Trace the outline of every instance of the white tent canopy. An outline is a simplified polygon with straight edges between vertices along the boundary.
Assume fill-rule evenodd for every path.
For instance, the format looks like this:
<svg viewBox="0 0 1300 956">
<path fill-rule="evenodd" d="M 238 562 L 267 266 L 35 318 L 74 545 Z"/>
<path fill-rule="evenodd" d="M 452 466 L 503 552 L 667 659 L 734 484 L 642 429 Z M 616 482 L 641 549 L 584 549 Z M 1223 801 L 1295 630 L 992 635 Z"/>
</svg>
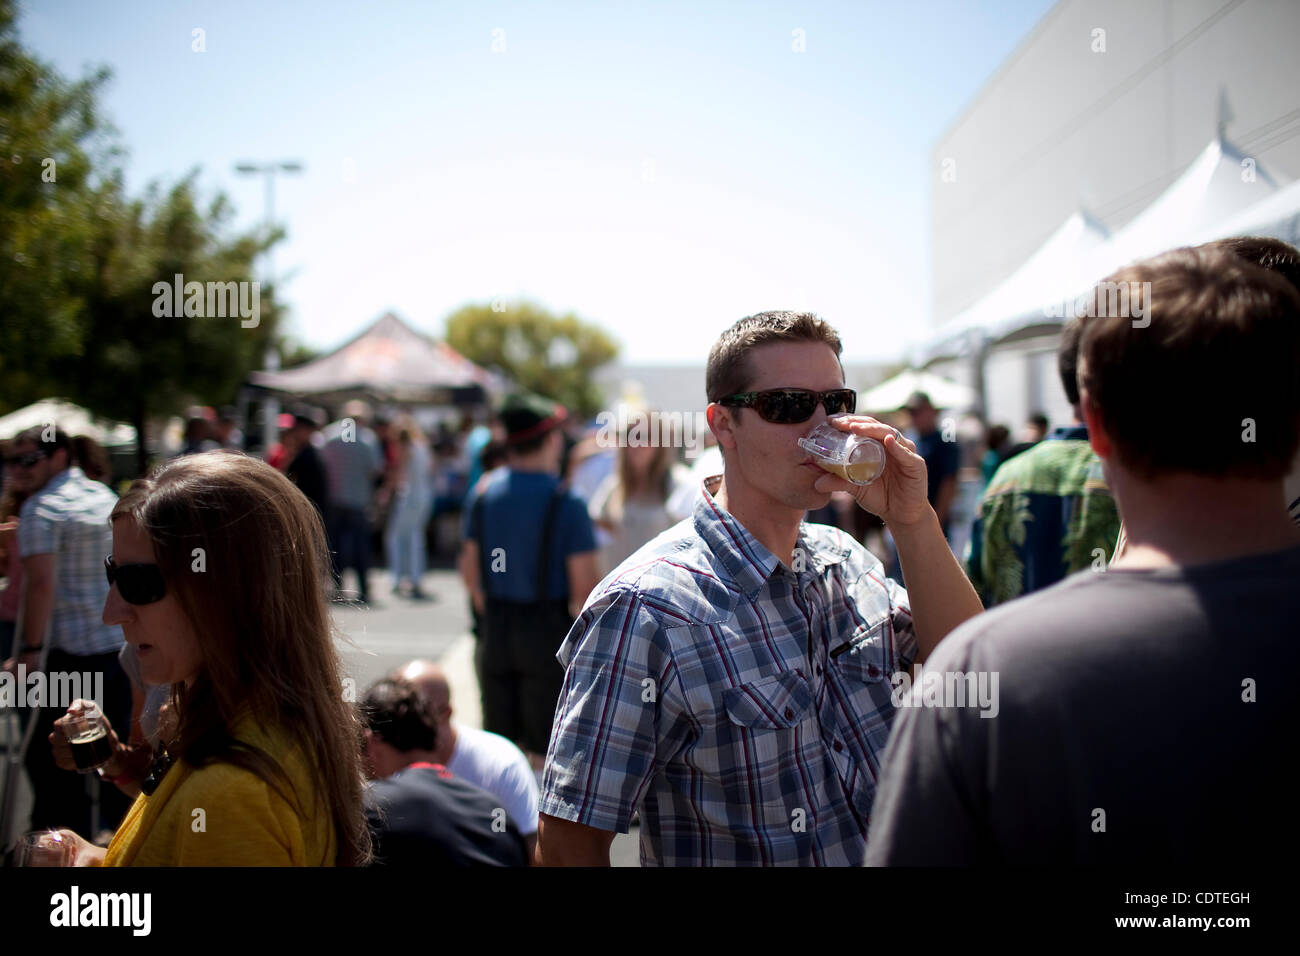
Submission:
<svg viewBox="0 0 1300 956">
<path fill-rule="evenodd" d="M 1166 250 L 1276 223 L 1299 214 L 1300 196 L 1292 189 L 1280 190 L 1278 178 L 1217 136 L 1173 183 L 1132 220 L 1101 243 L 1101 228 L 1079 212 L 1066 221 L 1031 258 L 984 298 L 940 328 L 920 353 L 924 362 L 953 353 L 955 344 L 961 354 L 972 354 L 982 342 L 995 341 L 1032 326 L 1058 323 L 1066 305 L 1119 267 Z M 1290 228 L 1300 226 L 1300 218 Z"/>
<path fill-rule="evenodd" d="M 1082 260 L 1075 269 L 1063 277 L 1061 292 L 1073 298 L 1120 267 L 1167 250 L 1222 236 L 1222 223 L 1275 194 L 1279 188 L 1278 180 L 1266 170 L 1219 137 L 1210 143 L 1184 173 L 1141 213 L 1119 231 L 1093 255 Z"/>
<path fill-rule="evenodd" d="M 1300 180 L 1280 189 L 1241 212 L 1207 230 L 1195 239 L 1193 244 L 1234 236 L 1254 235 L 1273 237 L 1292 244 L 1300 243 Z"/>
<path fill-rule="evenodd" d="M 1030 258 L 986 295 L 942 327 L 939 337 L 925 348 L 921 361 L 929 361 L 940 356 L 965 354 L 978 348 L 981 338 L 1000 321 L 1025 314 L 1040 307 L 1059 291 L 1061 277 L 1071 264 L 1104 244 L 1108 234 L 1104 226 L 1080 209 L 1068 217 Z"/>
<path fill-rule="evenodd" d="M 10 439 L 27 428 L 52 424 L 70 436 L 85 435 L 92 438 L 101 445 L 107 447 L 134 445 L 137 431 L 131 426 L 95 418 L 89 411 L 64 399 L 52 398 L 39 401 L 0 418 L 0 440 Z"/>
<path fill-rule="evenodd" d="M 936 408 L 963 410 L 973 406 L 976 397 L 973 389 L 932 373 L 920 370 L 908 369 L 878 385 L 859 396 L 857 406 L 858 413 L 892 412 L 902 407 L 912 393 L 920 391 L 927 394 Z"/>
</svg>

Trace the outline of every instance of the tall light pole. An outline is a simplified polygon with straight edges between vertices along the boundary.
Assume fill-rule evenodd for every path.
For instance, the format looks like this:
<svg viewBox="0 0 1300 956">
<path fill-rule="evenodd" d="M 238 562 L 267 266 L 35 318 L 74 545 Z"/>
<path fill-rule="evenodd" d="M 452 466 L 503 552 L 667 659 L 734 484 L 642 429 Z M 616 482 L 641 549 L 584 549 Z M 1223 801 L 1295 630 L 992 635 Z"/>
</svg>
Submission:
<svg viewBox="0 0 1300 956">
<path fill-rule="evenodd" d="M 244 162 L 235 164 L 236 173 L 248 175 L 263 175 L 265 179 L 265 222 L 268 238 L 274 228 L 274 188 L 275 178 L 278 173 L 300 174 L 304 165 L 298 161 L 276 161 L 264 163 Z M 277 420 L 279 416 L 279 400 L 271 399 L 264 403 L 263 455 L 269 452 L 277 437 Z M 265 281 L 274 288 L 275 279 L 272 250 L 269 244 L 264 257 Z M 267 369 L 273 371 L 279 369 L 279 355 L 272 343 L 268 348 L 264 360 Z"/>
</svg>

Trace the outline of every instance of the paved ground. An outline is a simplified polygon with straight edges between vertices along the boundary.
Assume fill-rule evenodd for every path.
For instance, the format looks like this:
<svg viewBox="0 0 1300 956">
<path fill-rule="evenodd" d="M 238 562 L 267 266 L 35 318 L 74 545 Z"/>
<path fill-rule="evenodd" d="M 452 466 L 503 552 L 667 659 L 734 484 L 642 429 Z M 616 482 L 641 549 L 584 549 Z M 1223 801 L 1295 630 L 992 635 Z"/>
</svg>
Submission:
<svg viewBox="0 0 1300 956">
<path fill-rule="evenodd" d="M 479 690 L 472 663 L 473 645 L 466 595 L 454 571 L 445 568 L 434 570 L 425 575 L 421 588 L 433 597 L 431 601 L 414 601 L 391 594 L 391 584 L 384 570 L 370 572 L 372 603 L 366 608 L 335 605 L 334 619 L 343 636 L 338 645 L 347 675 L 354 680 L 358 697 L 370 683 L 415 657 L 429 658 L 442 664 L 448 675 L 456 721 L 481 728 Z M 635 826 L 629 834 L 616 836 L 610 855 L 615 866 L 639 866 L 638 830 Z M 350 572 L 344 581 L 345 588 L 356 586 Z"/>
</svg>

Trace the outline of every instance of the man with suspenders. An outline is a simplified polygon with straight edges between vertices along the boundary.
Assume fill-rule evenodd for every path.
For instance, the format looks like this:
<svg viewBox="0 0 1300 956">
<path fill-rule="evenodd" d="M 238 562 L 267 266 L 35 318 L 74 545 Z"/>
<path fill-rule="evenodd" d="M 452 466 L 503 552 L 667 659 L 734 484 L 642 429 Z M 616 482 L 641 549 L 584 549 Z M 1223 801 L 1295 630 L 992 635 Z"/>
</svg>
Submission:
<svg viewBox="0 0 1300 956">
<path fill-rule="evenodd" d="M 564 673 L 555 656 L 581 606 L 598 581 L 594 531 L 584 503 L 560 485 L 559 468 L 563 447 L 564 409 L 533 395 L 515 394 L 507 398 L 500 416 L 506 431 L 507 462 L 468 502 L 461 571 L 481 624 L 475 659 L 481 685 L 484 729 L 514 740 L 540 770 Z"/>
</svg>

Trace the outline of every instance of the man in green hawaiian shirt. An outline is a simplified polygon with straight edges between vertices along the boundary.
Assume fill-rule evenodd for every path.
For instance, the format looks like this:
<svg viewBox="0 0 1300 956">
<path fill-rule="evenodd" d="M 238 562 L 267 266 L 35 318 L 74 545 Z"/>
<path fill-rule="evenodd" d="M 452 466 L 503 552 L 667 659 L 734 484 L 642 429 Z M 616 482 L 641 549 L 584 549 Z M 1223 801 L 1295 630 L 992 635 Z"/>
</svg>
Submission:
<svg viewBox="0 0 1300 956">
<path fill-rule="evenodd" d="M 1074 411 L 1074 424 L 1056 428 L 1044 441 L 1000 465 L 987 487 L 973 529 L 966 563 L 968 575 L 987 608 L 1048 586 L 1077 571 L 1089 568 L 1103 571 L 1115 547 L 1120 523 L 1115 503 L 1102 472 L 1101 463 L 1089 445 L 1087 429 L 1081 419 L 1076 371 L 1080 326 L 1077 318 L 1064 327 L 1058 352 L 1058 367 L 1063 387 Z"/>
</svg>

